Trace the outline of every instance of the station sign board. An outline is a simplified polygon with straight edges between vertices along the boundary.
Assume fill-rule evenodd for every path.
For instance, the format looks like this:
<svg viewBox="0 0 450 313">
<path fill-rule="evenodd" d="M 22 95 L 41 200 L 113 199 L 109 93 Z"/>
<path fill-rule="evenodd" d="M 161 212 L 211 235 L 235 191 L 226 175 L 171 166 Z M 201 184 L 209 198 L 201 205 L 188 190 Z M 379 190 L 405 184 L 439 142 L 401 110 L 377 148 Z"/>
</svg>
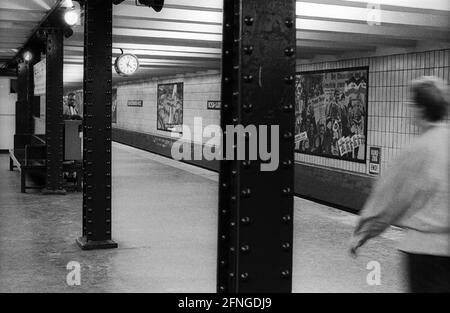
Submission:
<svg viewBox="0 0 450 313">
<path fill-rule="evenodd" d="M 221 106 L 221 101 L 213 100 L 208 100 L 207 103 L 207 109 L 210 110 L 220 110 Z"/>
</svg>

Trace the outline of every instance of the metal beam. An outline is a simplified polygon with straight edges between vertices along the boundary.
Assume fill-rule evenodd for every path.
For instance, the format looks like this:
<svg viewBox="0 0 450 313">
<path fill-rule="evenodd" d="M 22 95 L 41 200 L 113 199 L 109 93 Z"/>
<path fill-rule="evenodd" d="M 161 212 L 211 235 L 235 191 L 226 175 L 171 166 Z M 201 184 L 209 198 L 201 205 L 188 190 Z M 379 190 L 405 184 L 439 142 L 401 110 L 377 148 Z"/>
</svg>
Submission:
<svg viewBox="0 0 450 313">
<path fill-rule="evenodd" d="M 82 237 L 78 238 L 77 242 L 81 248 L 85 250 L 117 248 L 118 244 L 112 241 L 111 228 L 111 134 L 112 76 L 112 1 L 103 1 L 89 0 L 84 3 L 85 14 L 84 29 L 84 81 L 83 85 L 84 97 L 83 124 L 83 216 Z"/>
<path fill-rule="evenodd" d="M 228 125 L 256 126 L 261 132 L 260 126 L 268 125 L 270 137 L 275 136 L 269 143 L 272 152 L 279 155 L 279 166 L 272 171 L 262 171 L 261 167 L 264 162 L 259 154 L 256 160 L 250 160 L 247 152 L 244 160 L 227 159 L 221 162 L 219 181 L 219 214 L 217 292 L 235 293 L 240 292 L 290 292 L 292 283 L 293 196 L 294 128 L 294 86 L 296 34 L 295 21 L 295 0 L 290 0 L 224 0 L 222 80 L 222 94 L 221 127 L 225 132 Z M 223 147 L 223 155 L 230 151 L 236 156 L 236 145 L 228 146 L 225 141 L 235 135 L 226 132 Z M 252 141 L 255 134 L 243 137 Z M 272 126 L 279 127 L 279 135 Z M 258 139 L 265 141 L 259 132 Z M 276 142 L 280 143 L 277 151 Z"/>
<path fill-rule="evenodd" d="M 31 111 L 29 107 L 28 96 L 28 91 L 30 87 L 29 76 L 29 64 L 25 62 L 20 62 L 17 67 L 18 81 L 18 90 L 16 106 L 16 110 L 15 135 L 20 134 L 31 133 Z"/>
<path fill-rule="evenodd" d="M 45 194 L 66 194 L 63 185 L 63 106 L 62 102 L 63 94 L 63 61 L 64 57 L 63 32 L 59 29 L 47 30 L 46 47 L 46 117 L 45 121 L 46 127 L 46 151 L 47 155 L 46 162 L 46 186 L 42 193 Z"/>
<path fill-rule="evenodd" d="M 42 50 L 42 46 L 38 44 L 34 44 L 28 47 L 28 51 L 33 55 L 33 59 L 28 62 L 22 59 L 20 61 L 17 66 L 18 86 L 18 95 L 16 105 L 16 134 L 31 134 L 34 132 L 33 125 L 33 107 L 32 109 L 34 93 L 34 77 L 33 66 L 40 61 L 40 55 Z"/>
</svg>

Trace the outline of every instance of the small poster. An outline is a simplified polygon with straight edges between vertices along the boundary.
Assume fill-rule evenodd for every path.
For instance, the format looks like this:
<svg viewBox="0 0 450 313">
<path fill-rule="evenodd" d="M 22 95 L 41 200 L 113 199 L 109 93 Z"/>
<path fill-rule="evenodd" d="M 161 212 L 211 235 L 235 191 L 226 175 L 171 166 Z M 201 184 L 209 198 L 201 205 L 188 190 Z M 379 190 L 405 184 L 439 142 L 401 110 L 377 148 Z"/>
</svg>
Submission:
<svg viewBox="0 0 450 313">
<path fill-rule="evenodd" d="M 210 110 L 220 110 L 221 108 L 221 101 L 209 100 L 207 102 L 207 109 Z"/>
<path fill-rule="evenodd" d="M 34 95 L 36 96 L 45 95 L 46 93 L 46 59 L 43 59 L 43 60 L 37 63 L 33 66 L 34 76 Z"/>
<path fill-rule="evenodd" d="M 377 147 L 370 147 L 370 152 L 369 169 L 369 173 L 374 175 L 378 175 L 380 174 L 381 154 L 381 148 Z"/>
<path fill-rule="evenodd" d="M 302 133 L 295 135 L 295 149 L 298 149 L 300 145 L 303 141 L 308 140 L 308 137 L 307 132 L 302 132 Z"/>
</svg>

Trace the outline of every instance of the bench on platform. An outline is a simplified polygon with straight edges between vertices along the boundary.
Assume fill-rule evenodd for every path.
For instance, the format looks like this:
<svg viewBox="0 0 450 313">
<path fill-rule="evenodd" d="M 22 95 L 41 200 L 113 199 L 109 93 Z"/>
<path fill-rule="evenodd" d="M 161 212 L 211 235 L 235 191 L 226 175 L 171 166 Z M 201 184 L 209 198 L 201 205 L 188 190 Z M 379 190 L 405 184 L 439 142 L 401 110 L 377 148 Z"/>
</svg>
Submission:
<svg viewBox="0 0 450 313">
<path fill-rule="evenodd" d="M 21 174 L 21 192 L 25 193 L 27 189 L 41 189 L 45 187 L 45 185 L 33 186 L 27 185 L 27 174 L 39 174 L 45 178 L 46 170 L 46 144 L 42 135 L 26 134 L 22 134 L 14 136 L 14 149 L 9 150 L 10 162 L 10 170 L 18 169 Z M 82 169 L 82 165 L 81 161 L 69 161 L 63 161 L 63 172 L 76 172 L 76 179 L 74 184 L 69 184 L 66 180 L 64 188 L 70 190 L 81 191 Z"/>
<path fill-rule="evenodd" d="M 14 149 L 9 150 L 10 164 L 10 170 L 13 171 L 15 167 L 21 172 L 21 192 L 25 193 L 27 189 L 40 189 L 44 186 L 31 186 L 27 185 L 27 179 L 26 181 L 27 174 L 33 173 L 37 173 L 45 176 L 46 167 L 45 163 L 46 157 L 46 150 L 45 141 L 38 137 L 33 135 L 26 135 L 23 134 L 19 135 L 15 135 L 14 142 Z"/>
</svg>

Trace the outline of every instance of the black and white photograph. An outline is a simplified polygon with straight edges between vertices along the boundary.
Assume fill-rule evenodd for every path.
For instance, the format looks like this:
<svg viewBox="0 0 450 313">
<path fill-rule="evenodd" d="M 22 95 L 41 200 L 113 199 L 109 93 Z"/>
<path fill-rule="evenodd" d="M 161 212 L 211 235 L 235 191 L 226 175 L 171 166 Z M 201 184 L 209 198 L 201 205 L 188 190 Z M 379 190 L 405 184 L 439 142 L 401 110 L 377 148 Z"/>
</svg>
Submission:
<svg viewBox="0 0 450 313">
<path fill-rule="evenodd" d="M 311 298 L 314 311 L 323 304 L 357 306 L 353 294 L 450 294 L 450 0 L 0 0 L 0 294 L 13 301 L 12 294 L 145 294 L 145 308 L 158 311 L 193 312 L 291 312 L 308 306 L 303 300 Z M 351 294 L 352 301 L 316 301 L 311 295 Z M 46 306 L 64 309 L 48 298 Z M 16 310 L 21 302 L 15 300 L 11 307 Z M 381 307 L 381 299 L 372 300 Z"/>
</svg>

